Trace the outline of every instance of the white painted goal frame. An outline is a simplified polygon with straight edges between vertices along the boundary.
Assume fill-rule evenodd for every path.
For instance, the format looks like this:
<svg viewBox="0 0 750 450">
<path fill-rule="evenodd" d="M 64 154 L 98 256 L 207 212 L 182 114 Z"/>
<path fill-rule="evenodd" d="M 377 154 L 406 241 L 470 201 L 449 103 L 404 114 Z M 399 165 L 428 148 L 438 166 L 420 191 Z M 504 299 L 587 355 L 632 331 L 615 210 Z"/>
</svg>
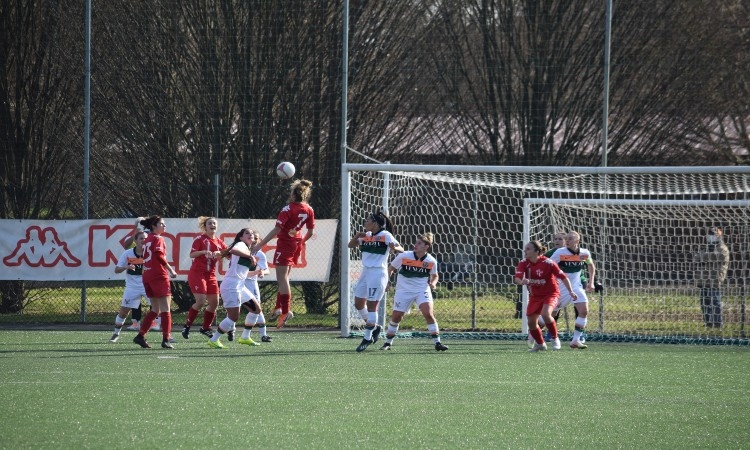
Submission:
<svg viewBox="0 0 750 450">
<path fill-rule="evenodd" d="M 440 290 L 439 296 L 451 300 L 461 288 L 472 301 L 471 321 L 453 328 L 462 332 L 495 331 L 494 335 L 520 335 L 525 331 L 522 320 L 507 319 L 495 328 L 487 328 L 487 306 L 484 295 L 507 295 L 510 290 L 509 266 L 519 262 L 523 245 L 531 236 L 548 243 L 555 225 L 550 223 L 536 235 L 531 227 L 533 214 L 527 208 L 557 205 L 589 203 L 586 208 L 597 208 L 604 214 L 609 206 L 621 208 L 627 203 L 637 208 L 659 205 L 663 207 L 684 208 L 690 205 L 723 205 L 736 209 L 738 219 L 747 214 L 750 197 L 750 167 L 649 167 L 605 168 L 401 165 L 391 164 L 343 164 L 342 169 L 341 292 L 350 292 L 357 275 L 358 252 L 346 249 L 353 230 L 359 228 L 365 214 L 380 209 L 387 210 L 396 223 L 398 239 L 409 246 L 416 232 L 433 231 L 444 255 L 448 247 L 466 249 L 473 261 L 467 281 L 456 283 L 456 291 Z M 353 311 L 350 301 L 341 301 L 341 336 L 348 336 L 359 327 L 352 327 Z M 695 330 L 688 334 L 698 338 L 722 339 L 744 337 L 744 327 L 741 336 L 734 332 L 709 336 Z M 607 278 L 607 254 L 597 255 L 602 257 L 600 274 Z M 494 232 L 488 223 L 498 222 L 497 239 L 489 235 Z M 590 314 L 589 329 L 602 331 Z M 733 224 L 733 240 L 748 242 L 737 238 L 738 228 Z M 698 220 L 689 226 L 711 222 Z M 645 333 L 646 338 L 654 340 L 654 334 Z M 713 225 L 724 225 L 720 217 Z M 675 336 L 682 332 L 678 330 L 667 333 Z M 637 336 L 640 330 L 631 331 L 630 336 Z M 424 218 L 419 214 L 420 208 L 425 210 Z M 405 234 L 399 235 L 399 227 Z"/>
</svg>

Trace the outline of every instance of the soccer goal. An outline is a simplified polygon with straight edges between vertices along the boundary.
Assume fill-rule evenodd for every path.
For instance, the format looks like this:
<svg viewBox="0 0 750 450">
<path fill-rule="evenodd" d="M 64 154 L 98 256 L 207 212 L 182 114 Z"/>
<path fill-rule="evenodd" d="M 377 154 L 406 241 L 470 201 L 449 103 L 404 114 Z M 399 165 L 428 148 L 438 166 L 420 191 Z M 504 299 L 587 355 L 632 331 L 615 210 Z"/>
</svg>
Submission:
<svg viewBox="0 0 750 450">
<path fill-rule="evenodd" d="M 395 222 L 397 238 L 408 250 L 418 234 L 429 231 L 436 235 L 432 252 L 439 261 L 440 283 L 435 293 L 435 313 L 442 331 L 480 338 L 521 338 L 525 332 L 524 292 L 511 282 L 525 242 L 536 239 L 550 247 L 554 232 L 577 231 L 582 235 L 581 245 L 591 251 L 604 292 L 589 293 L 588 339 L 678 342 L 748 343 L 746 306 L 750 273 L 750 167 L 597 168 L 446 166 L 371 164 L 346 164 L 342 166 L 341 292 L 350 292 L 349 300 L 341 303 L 342 336 L 347 336 L 363 324 L 353 306 L 351 290 L 359 274 L 359 251 L 345 248 L 353 232 L 360 230 L 366 214 L 384 209 Z M 706 248 L 706 232 L 711 227 L 721 228 L 731 256 L 726 280 L 720 286 L 722 301 L 722 327 L 705 327 L 695 275 L 697 254 Z M 424 321 L 417 312 L 403 321 L 401 330 L 424 330 Z M 572 333 L 574 316 L 571 308 L 558 319 L 562 334 Z M 385 309 L 391 311 L 390 294 Z"/>
</svg>

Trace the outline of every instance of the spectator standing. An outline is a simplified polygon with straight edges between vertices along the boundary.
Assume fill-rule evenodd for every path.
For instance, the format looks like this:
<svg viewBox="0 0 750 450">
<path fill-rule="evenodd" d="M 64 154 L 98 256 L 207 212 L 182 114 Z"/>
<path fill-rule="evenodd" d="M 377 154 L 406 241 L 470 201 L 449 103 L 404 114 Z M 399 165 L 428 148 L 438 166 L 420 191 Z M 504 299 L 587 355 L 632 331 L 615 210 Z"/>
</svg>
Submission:
<svg viewBox="0 0 750 450">
<path fill-rule="evenodd" d="M 695 254 L 694 259 L 696 263 L 695 282 L 700 291 L 700 302 L 704 323 L 707 328 L 721 328 L 723 324 L 722 299 L 721 287 L 725 282 L 728 270 L 730 256 L 728 248 L 724 242 L 722 229 L 713 227 L 708 229 L 706 237 L 706 248 Z"/>
</svg>

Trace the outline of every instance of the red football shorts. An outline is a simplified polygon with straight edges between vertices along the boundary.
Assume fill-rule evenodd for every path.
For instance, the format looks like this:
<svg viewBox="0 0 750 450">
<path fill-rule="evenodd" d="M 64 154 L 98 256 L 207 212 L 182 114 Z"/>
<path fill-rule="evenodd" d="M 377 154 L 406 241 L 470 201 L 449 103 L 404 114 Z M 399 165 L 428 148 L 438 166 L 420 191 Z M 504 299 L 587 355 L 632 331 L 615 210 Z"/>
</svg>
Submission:
<svg viewBox="0 0 750 450">
<path fill-rule="evenodd" d="M 543 305 L 548 304 L 553 306 L 553 309 L 557 305 L 558 297 L 529 297 L 526 313 L 527 316 L 540 315 L 542 311 Z"/>
<path fill-rule="evenodd" d="M 146 296 L 151 299 L 155 298 L 171 296 L 171 289 L 170 282 L 168 278 L 157 278 L 146 281 L 148 280 L 143 280 Z"/>
<path fill-rule="evenodd" d="M 299 263 L 299 259 L 301 255 L 303 244 L 300 242 L 295 241 L 293 242 L 277 242 L 277 246 L 273 260 L 274 265 L 281 266 L 293 266 Z"/>
<path fill-rule="evenodd" d="M 214 274 L 207 275 L 191 272 L 188 273 L 188 286 L 193 294 L 205 294 L 203 295 L 219 294 L 219 284 Z"/>
</svg>

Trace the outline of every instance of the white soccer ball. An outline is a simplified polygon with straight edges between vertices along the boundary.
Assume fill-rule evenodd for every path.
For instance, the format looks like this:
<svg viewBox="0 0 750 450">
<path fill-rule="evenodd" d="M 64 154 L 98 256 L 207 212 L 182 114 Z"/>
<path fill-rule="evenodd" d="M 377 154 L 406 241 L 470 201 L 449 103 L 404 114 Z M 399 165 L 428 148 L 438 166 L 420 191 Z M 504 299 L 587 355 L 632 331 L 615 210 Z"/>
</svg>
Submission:
<svg viewBox="0 0 750 450">
<path fill-rule="evenodd" d="M 295 173 L 295 167 L 292 163 L 288 162 L 281 162 L 276 168 L 276 172 L 278 176 L 282 179 L 289 179 L 293 177 Z"/>
</svg>

